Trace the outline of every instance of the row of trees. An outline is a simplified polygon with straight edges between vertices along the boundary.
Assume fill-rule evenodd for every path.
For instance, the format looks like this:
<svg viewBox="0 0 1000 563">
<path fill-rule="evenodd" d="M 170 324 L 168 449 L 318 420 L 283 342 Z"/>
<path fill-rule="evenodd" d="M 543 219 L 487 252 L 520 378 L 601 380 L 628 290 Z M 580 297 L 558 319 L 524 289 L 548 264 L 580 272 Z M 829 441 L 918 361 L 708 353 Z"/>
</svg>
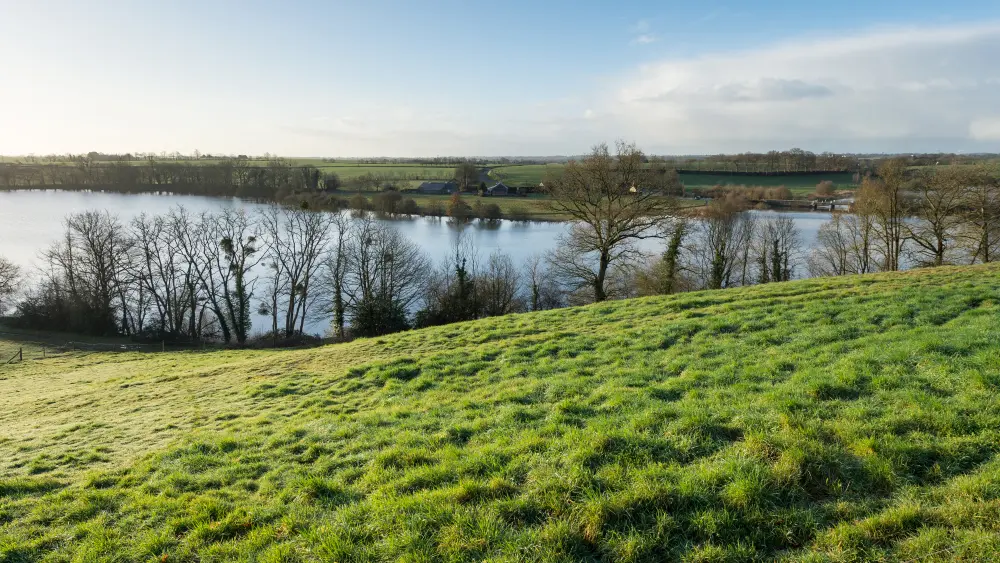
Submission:
<svg viewBox="0 0 1000 563">
<path fill-rule="evenodd" d="M 234 208 L 195 215 L 178 206 L 165 215 L 141 215 L 127 224 L 106 212 L 90 211 L 67 216 L 63 236 L 42 254 L 42 265 L 32 286 L 14 302 L 23 272 L 9 261 L 0 259 L 0 310 L 15 307 L 15 322 L 25 327 L 47 330 L 66 330 L 97 335 L 123 335 L 146 339 L 193 342 L 211 339 L 244 345 L 252 338 L 254 321 L 268 320 L 268 341 L 300 338 L 319 322 L 338 337 L 378 335 L 405 329 L 416 323 L 422 326 L 560 305 L 551 286 L 543 286 L 544 269 L 538 260 L 523 273 L 532 282 L 530 294 L 524 293 L 521 269 L 506 254 L 495 253 L 480 267 L 476 250 L 460 240 L 453 259 L 436 268 L 420 249 L 391 226 L 368 213 L 330 213 L 273 205 L 254 213 Z M 463 304 L 452 311 L 452 294 Z"/>
<path fill-rule="evenodd" d="M 744 153 L 732 155 L 717 155 L 705 158 L 676 160 L 677 166 L 689 170 L 722 171 L 737 173 L 754 173 L 759 174 L 825 172 L 857 172 L 865 166 L 861 159 L 852 156 L 825 152 L 819 154 L 794 148 L 786 151 L 770 151 L 766 153 Z"/>
<path fill-rule="evenodd" d="M 166 191 L 185 194 L 272 198 L 280 192 L 311 191 L 340 188 L 341 183 L 338 176 L 324 173 L 312 166 L 293 166 L 290 161 L 279 158 L 272 159 L 263 164 L 255 164 L 245 158 L 228 158 L 212 163 L 165 161 L 149 159 L 136 164 L 124 158 L 109 162 L 100 162 L 88 156 L 77 156 L 69 163 L 0 163 L 0 187 L 63 187 L 105 189 L 124 192 Z"/>
</svg>

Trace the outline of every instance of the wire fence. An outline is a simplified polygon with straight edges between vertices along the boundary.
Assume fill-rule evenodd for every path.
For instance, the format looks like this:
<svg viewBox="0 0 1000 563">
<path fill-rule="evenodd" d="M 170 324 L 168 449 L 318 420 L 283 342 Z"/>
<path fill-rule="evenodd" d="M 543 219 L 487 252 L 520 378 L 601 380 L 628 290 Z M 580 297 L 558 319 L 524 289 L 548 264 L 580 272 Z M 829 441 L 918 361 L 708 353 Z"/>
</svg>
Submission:
<svg viewBox="0 0 1000 563">
<path fill-rule="evenodd" d="M 0 368 L 14 364 L 62 356 L 69 354 L 80 354 L 96 352 L 158 352 L 176 349 L 163 343 L 148 344 L 125 342 L 102 342 L 62 341 L 50 339 L 34 339 L 31 335 L 16 333 L 0 332 Z"/>
<path fill-rule="evenodd" d="M 0 366 L 27 361 L 57 356 L 65 353 L 66 349 L 59 347 L 40 343 L 30 342 L 22 342 L 0 341 Z"/>
<path fill-rule="evenodd" d="M 0 330 L 0 368 L 13 364 L 73 354 L 131 352 L 148 353 L 200 350 L 204 351 L 234 348 L 249 349 L 282 348 L 286 349 L 315 347 L 345 341 L 341 339 L 296 336 L 289 338 L 282 337 L 276 338 L 265 335 L 255 335 L 242 345 L 233 345 L 220 342 L 205 341 L 193 342 L 169 342 L 139 343 L 126 341 L 92 342 L 69 340 L 64 341 L 55 337 L 33 333 L 11 332 Z"/>
</svg>

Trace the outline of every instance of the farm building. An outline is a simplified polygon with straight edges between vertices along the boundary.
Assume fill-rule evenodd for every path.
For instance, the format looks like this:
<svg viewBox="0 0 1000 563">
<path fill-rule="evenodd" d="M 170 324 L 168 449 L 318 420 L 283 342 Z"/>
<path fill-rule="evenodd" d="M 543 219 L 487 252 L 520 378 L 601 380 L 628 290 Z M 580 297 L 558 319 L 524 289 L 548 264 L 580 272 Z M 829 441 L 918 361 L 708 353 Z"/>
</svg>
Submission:
<svg viewBox="0 0 1000 563">
<path fill-rule="evenodd" d="M 424 194 L 450 194 L 458 191 L 458 186 L 453 182 L 423 182 L 417 189 L 418 192 Z"/>
<path fill-rule="evenodd" d="M 506 185 L 501 182 L 499 182 L 491 187 L 487 188 L 485 195 L 490 196 L 498 196 L 517 195 L 517 188 L 510 187 Z"/>
</svg>

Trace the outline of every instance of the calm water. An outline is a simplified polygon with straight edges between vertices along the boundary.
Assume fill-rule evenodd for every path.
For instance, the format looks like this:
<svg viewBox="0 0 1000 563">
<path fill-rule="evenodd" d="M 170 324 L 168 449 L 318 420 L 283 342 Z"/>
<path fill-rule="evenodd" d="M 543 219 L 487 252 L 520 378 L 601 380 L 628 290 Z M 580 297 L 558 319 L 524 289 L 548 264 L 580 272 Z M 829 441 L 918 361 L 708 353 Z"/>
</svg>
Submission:
<svg viewBox="0 0 1000 563">
<path fill-rule="evenodd" d="M 195 214 L 227 207 L 237 207 L 254 210 L 263 204 L 230 199 L 169 195 L 62 192 L 55 191 L 0 192 L 0 254 L 30 270 L 37 266 L 39 253 L 58 239 L 63 232 L 63 218 L 72 213 L 98 209 L 117 215 L 124 224 L 144 212 L 148 214 L 165 214 L 171 207 L 182 205 Z M 516 264 L 522 264 L 532 255 L 546 252 L 555 246 L 556 238 L 569 227 L 561 223 L 520 223 L 502 221 L 497 224 L 472 223 L 461 229 L 471 238 L 483 259 L 498 248 L 510 255 Z M 420 217 L 387 221 L 422 248 L 429 257 L 438 264 L 447 254 L 460 229 L 446 220 Z M 807 247 L 811 247 L 815 242 L 820 225 L 829 219 L 830 213 L 781 212 L 793 218 Z M 647 241 L 644 246 L 647 251 L 660 252 L 663 243 Z M 777 215 L 772 211 L 751 211 L 762 217 Z M 314 324 L 313 330 L 321 332 L 320 324 Z"/>
</svg>

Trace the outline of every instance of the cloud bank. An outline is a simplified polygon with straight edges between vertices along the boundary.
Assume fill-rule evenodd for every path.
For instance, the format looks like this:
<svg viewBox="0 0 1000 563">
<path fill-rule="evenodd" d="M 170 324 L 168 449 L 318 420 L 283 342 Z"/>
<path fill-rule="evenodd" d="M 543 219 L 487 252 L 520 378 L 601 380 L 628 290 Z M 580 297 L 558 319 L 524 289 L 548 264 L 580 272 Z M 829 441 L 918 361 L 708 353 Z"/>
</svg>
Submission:
<svg viewBox="0 0 1000 563">
<path fill-rule="evenodd" d="M 1000 47 L 999 24 L 966 26 L 880 29 L 845 37 L 805 39 L 744 51 L 704 55 L 686 59 L 672 59 L 625 70 L 589 93 L 568 93 L 560 102 L 498 113 L 482 112 L 456 117 L 445 112 L 432 115 L 411 112 L 388 121 L 372 116 L 336 128 L 330 139 L 358 133 L 344 152 L 364 154 L 504 154 L 525 155 L 578 154 L 596 143 L 620 138 L 637 141 L 647 152 L 678 154 L 754 151 L 800 147 L 813 151 L 862 152 L 1000 151 Z M 633 30 L 641 36 L 649 27 L 642 22 Z"/>
<path fill-rule="evenodd" d="M 1000 24 L 955 27 L 887 29 L 846 37 L 795 41 L 743 52 L 708 55 L 686 60 L 670 60 L 647 65 L 629 74 L 614 94 L 604 116 L 608 129 L 620 128 L 622 135 L 656 147 L 694 151 L 759 150 L 797 145 L 826 150 L 999 150 L 1000 117 Z"/>
</svg>

